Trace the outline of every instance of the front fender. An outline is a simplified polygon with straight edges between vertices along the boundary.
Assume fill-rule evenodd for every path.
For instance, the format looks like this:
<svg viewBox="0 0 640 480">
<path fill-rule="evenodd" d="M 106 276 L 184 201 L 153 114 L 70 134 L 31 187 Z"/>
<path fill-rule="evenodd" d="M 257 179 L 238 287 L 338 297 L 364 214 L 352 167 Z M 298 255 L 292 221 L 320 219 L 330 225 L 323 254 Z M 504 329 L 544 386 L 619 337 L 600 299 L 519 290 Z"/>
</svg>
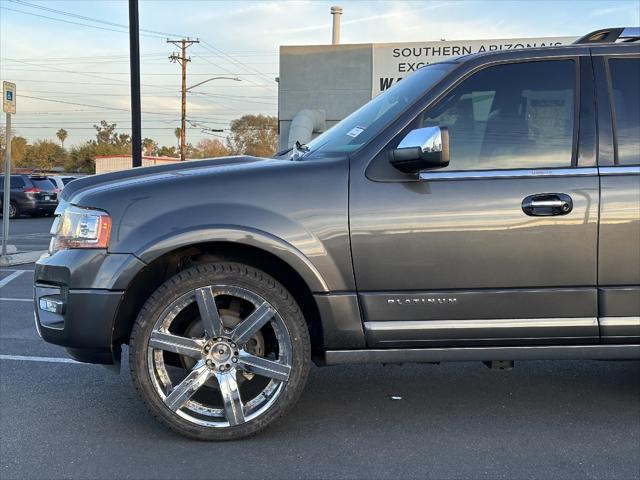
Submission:
<svg viewBox="0 0 640 480">
<path fill-rule="evenodd" d="M 302 252 L 286 241 L 267 232 L 242 226 L 232 225 L 220 225 L 203 228 L 193 228 L 177 232 L 173 231 L 165 237 L 144 246 L 135 254 L 139 259 L 148 264 L 165 254 L 182 247 L 198 244 L 214 242 L 231 242 L 261 249 L 279 258 L 295 270 L 303 279 L 313 293 L 329 292 L 330 288 L 320 272 Z"/>
</svg>

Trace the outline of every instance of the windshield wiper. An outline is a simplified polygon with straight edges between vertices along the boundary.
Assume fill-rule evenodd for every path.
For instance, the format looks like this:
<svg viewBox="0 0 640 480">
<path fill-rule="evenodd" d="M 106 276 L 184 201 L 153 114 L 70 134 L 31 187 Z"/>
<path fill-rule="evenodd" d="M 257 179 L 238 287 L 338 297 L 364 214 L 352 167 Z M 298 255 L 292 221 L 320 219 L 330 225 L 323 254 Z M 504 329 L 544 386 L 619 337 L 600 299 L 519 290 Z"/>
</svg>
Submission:
<svg viewBox="0 0 640 480">
<path fill-rule="evenodd" d="M 297 140 L 293 148 L 292 146 L 292 151 L 291 160 L 294 161 L 300 160 L 308 151 L 309 153 L 309 147 L 305 144 L 303 144 L 298 141 Z"/>
</svg>

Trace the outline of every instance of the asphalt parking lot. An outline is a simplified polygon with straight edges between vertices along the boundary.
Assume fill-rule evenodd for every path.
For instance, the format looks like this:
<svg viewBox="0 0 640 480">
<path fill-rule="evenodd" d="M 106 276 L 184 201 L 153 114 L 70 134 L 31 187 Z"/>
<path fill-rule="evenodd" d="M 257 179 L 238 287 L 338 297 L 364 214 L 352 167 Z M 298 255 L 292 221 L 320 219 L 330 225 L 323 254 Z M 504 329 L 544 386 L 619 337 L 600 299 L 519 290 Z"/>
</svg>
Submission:
<svg viewBox="0 0 640 480">
<path fill-rule="evenodd" d="M 415 478 L 458 479 L 583 478 L 640 479 L 640 362 L 522 362 L 512 371 L 491 371 L 479 363 L 389 366 L 351 366 L 313 369 L 302 399 L 290 414 L 257 437 L 237 442 L 218 444 L 188 441 L 165 429 L 148 414 L 131 385 L 126 358 L 119 375 L 99 366 L 68 362 L 63 349 L 42 342 L 35 332 L 30 298 L 34 264 L 0 270 L 0 479 L 195 478 Z M 24 248 L 45 249 L 47 241 L 27 243 L 27 234 L 45 234 L 52 219 L 22 219 L 12 223 L 12 235 L 22 235 Z"/>
<path fill-rule="evenodd" d="M 11 220 L 8 240 L 8 244 L 15 245 L 18 252 L 39 251 L 47 249 L 50 237 L 49 232 L 52 222 L 52 217 L 36 217 L 34 218 L 23 216 L 16 219 Z"/>
</svg>

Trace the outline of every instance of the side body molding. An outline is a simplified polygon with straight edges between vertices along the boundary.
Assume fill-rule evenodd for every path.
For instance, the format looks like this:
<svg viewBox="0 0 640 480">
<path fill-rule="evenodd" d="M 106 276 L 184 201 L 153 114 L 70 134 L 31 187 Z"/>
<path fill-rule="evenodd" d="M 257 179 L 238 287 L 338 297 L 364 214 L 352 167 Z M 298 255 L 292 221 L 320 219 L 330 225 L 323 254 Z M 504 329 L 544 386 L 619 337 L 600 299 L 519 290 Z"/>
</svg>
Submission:
<svg viewBox="0 0 640 480">
<path fill-rule="evenodd" d="M 146 245 L 134 253 L 139 259 L 148 264 L 166 253 L 179 248 L 197 244 L 216 242 L 231 242 L 262 249 L 272 254 L 288 264 L 303 278 L 313 293 L 329 292 L 329 288 L 321 274 L 305 255 L 292 245 L 281 239 L 267 232 L 243 226 L 231 225 L 220 225 L 201 228 L 195 228 L 179 232 L 173 232 L 169 235 L 155 242 Z"/>
</svg>

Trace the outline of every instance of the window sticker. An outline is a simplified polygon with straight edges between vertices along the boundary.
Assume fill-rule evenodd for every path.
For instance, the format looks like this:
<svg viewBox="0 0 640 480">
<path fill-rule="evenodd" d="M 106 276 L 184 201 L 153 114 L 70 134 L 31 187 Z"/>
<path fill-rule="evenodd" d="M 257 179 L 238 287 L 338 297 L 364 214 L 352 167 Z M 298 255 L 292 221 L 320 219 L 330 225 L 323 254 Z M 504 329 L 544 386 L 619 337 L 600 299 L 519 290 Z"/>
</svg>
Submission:
<svg viewBox="0 0 640 480">
<path fill-rule="evenodd" d="M 365 129 L 364 127 L 356 126 L 348 132 L 345 134 L 348 136 L 355 138 L 362 133 Z"/>
</svg>

